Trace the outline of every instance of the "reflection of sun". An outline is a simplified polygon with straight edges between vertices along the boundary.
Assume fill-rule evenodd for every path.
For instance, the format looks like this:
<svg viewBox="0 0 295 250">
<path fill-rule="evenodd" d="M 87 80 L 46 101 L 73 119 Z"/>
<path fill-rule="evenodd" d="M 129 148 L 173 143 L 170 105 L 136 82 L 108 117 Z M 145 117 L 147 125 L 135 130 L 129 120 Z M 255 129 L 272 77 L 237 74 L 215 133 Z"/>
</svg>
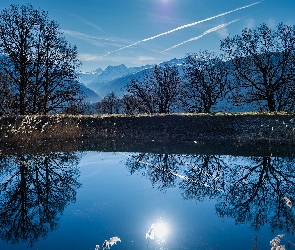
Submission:
<svg viewBox="0 0 295 250">
<path fill-rule="evenodd" d="M 166 224 L 162 222 L 156 224 L 155 233 L 155 237 L 159 239 L 165 239 L 168 234 L 168 228 Z"/>
<path fill-rule="evenodd" d="M 169 232 L 169 228 L 167 224 L 163 222 L 159 222 L 157 223 L 153 223 L 149 230 L 146 234 L 146 238 L 153 239 L 151 240 L 156 240 L 165 241 L 166 238 Z"/>
</svg>

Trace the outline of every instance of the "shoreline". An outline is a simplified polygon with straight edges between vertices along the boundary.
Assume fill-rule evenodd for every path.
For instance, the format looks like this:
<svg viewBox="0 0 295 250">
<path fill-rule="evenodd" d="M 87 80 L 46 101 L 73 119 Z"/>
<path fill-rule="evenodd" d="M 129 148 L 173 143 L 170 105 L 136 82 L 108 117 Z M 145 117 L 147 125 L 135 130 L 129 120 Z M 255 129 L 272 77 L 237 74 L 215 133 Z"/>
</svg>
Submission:
<svg viewBox="0 0 295 250">
<path fill-rule="evenodd" d="M 104 150 L 117 150 L 116 148 L 129 151 L 137 150 L 144 150 L 144 147 L 168 149 L 172 152 L 184 152 L 185 148 L 191 152 L 195 150 L 202 152 L 206 148 L 221 148 L 224 152 L 245 151 L 252 151 L 247 148 L 261 148 L 261 152 L 266 149 L 281 148 L 274 151 L 282 151 L 282 146 L 287 148 L 295 146 L 295 113 L 217 113 L 213 114 L 179 114 L 157 115 L 138 115 L 134 116 L 120 115 L 59 115 L 37 116 L 0 117 L 0 152 L 11 152 L 17 149 L 22 151 L 48 145 L 57 145 L 59 141 L 63 146 L 59 147 L 49 146 L 54 150 L 86 148 L 85 141 L 91 143 Z M 172 145 L 179 145 L 178 150 Z M 77 145 L 72 148 L 69 144 Z"/>
</svg>

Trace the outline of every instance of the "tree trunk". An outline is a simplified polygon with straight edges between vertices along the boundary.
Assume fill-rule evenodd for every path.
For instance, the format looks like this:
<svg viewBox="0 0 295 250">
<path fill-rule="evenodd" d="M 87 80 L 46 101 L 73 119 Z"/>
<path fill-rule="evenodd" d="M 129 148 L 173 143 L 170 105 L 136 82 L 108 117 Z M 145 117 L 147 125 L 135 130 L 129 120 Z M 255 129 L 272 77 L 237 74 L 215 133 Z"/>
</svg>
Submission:
<svg viewBox="0 0 295 250">
<path fill-rule="evenodd" d="M 275 102 L 273 94 L 269 95 L 271 96 L 267 96 L 267 100 L 268 108 L 270 112 L 274 112 L 276 111 Z"/>
</svg>

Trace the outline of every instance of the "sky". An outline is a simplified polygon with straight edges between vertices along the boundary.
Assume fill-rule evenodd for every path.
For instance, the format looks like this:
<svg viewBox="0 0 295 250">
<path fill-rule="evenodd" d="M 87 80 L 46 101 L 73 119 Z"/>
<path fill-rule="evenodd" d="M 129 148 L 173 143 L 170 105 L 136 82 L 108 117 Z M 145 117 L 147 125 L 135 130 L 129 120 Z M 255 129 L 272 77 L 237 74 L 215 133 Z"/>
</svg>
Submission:
<svg viewBox="0 0 295 250">
<path fill-rule="evenodd" d="M 266 0 L 262 1 L 256 0 L 0 0 L 0 9 L 9 8 L 10 4 L 24 5 L 30 3 L 37 9 L 48 11 L 49 18 L 56 21 L 70 44 L 77 46 L 78 57 L 82 63 L 82 71 L 86 72 L 95 70 L 99 68 L 105 69 L 109 65 L 113 66 L 124 64 L 128 67 L 143 66 L 147 64 L 156 64 L 176 58 L 184 58 L 187 54 L 207 50 L 220 54 L 220 41 L 227 36 L 239 35 L 244 28 L 255 28 L 264 22 L 273 29 L 281 22 L 290 25 L 295 25 L 295 0 Z"/>
</svg>

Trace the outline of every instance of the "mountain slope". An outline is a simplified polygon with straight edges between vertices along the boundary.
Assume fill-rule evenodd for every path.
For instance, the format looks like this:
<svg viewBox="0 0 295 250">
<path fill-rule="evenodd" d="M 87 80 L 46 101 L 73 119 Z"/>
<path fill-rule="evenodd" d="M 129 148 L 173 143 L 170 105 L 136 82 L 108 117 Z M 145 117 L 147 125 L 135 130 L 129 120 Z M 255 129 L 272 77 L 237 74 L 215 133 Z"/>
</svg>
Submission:
<svg viewBox="0 0 295 250">
<path fill-rule="evenodd" d="M 96 93 L 92 90 L 86 87 L 85 85 L 81 84 L 80 85 L 81 90 L 86 96 L 86 101 L 91 102 L 89 103 L 94 103 L 100 101 L 102 98 Z"/>
</svg>

